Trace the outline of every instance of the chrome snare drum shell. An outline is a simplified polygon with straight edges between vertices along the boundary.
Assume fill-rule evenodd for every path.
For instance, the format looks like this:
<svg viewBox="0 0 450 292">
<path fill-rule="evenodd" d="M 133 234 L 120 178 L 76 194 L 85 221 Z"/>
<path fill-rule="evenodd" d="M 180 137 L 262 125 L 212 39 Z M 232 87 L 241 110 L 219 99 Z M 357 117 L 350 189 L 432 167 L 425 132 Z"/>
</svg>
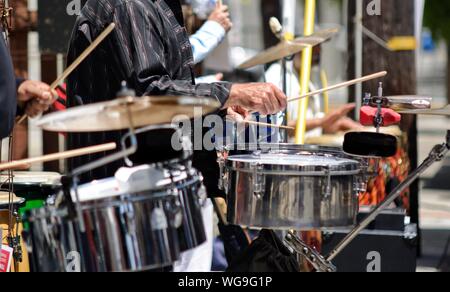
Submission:
<svg viewBox="0 0 450 292">
<path fill-rule="evenodd" d="M 268 148 L 260 148 L 256 151 L 242 150 L 233 150 L 237 155 L 229 155 L 226 159 L 224 165 L 224 173 L 228 204 L 228 219 L 230 223 L 256 229 L 265 228 L 287 230 L 310 230 L 345 227 L 355 225 L 358 211 L 358 191 L 356 187 L 361 170 L 360 162 L 347 158 L 339 149 L 325 147 L 282 144 L 275 144 Z M 241 154 L 248 151 L 253 154 Z"/>
<path fill-rule="evenodd" d="M 203 177 L 199 174 L 197 170 L 181 165 L 173 165 L 170 171 L 175 187 L 174 191 L 178 193 L 179 202 L 180 202 L 182 210 L 182 224 L 177 230 L 179 239 L 180 249 L 183 252 L 198 247 L 206 241 L 206 237 L 205 226 L 203 221 L 202 208 L 207 196 L 206 188 L 203 184 Z"/>
<path fill-rule="evenodd" d="M 113 179 L 107 179 L 79 187 L 79 192 L 81 197 L 87 194 L 96 194 L 109 191 L 112 196 L 90 201 L 84 201 L 81 206 L 85 232 L 80 232 L 80 225 L 78 220 L 69 218 L 67 208 L 63 206 L 51 206 L 31 211 L 27 219 L 30 224 L 29 237 L 28 241 L 32 247 L 32 258 L 35 271 L 44 272 L 64 272 L 72 270 L 86 272 L 124 272 L 163 268 L 169 266 L 179 258 L 180 251 L 175 223 L 173 212 L 178 201 L 178 196 L 163 191 L 159 193 L 125 194 L 118 195 L 117 190 L 113 187 L 117 182 Z M 78 262 L 70 263 L 73 256 Z"/>
<path fill-rule="evenodd" d="M 179 259 L 180 252 L 201 245 L 206 239 L 198 196 L 202 188 L 202 179 L 195 171 L 187 172 L 181 167 L 176 167 L 172 170 L 148 166 L 131 169 L 124 169 L 114 178 L 107 179 L 80 186 L 78 190 L 82 210 L 85 232 L 80 232 L 80 224 L 67 216 L 67 209 L 63 206 L 51 206 L 30 212 L 27 221 L 30 222 L 29 242 L 32 247 L 36 246 L 33 256 L 35 271 L 67 271 L 67 256 L 79 254 L 81 262 L 80 269 L 87 272 L 102 271 L 138 271 L 163 268 L 171 265 Z M 72 198 L 76 200 L 76 193 L 72 192 Z M 47 245 L 47 249 L 40 248 Z"/>
</svg>

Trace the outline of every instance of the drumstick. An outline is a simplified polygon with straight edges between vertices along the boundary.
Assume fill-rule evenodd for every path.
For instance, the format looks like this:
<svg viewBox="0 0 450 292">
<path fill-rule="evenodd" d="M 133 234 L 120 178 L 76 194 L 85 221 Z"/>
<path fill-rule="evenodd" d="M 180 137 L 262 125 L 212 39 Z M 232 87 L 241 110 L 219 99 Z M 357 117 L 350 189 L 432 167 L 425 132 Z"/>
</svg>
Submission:
<svg viewBox="0 0 450 292">
<path fill-rule="evenodd" d="M 39 157 L 9 162 L 8 163 L 0 164 L 0 170 L 8 170 L 12 169 L 26 165 L 37 163 L 47 162 L 77 157 L 101 152 L 110 151 L 116 149 L 117 147 L 116 143 L 108 143 L 105 144 L 83 148 L 78 149 L 59 153 L 51 154 Z"/>
<path fill-rule="evenodd" d="M 292 102 L 295 101 L 308 97 L 324 93 L 325 92 L 334 90 L 345 87 L 348 87 L 352 85 L 360 83 L 379 78 L 383 77 L 387 75 L 387 71 L 384 71 L 369 75 L 359 78 L 341 83 L 322 89 L 315 91 L 311 92 L 301 96 L 288 99 L 288 102 Z"/>
<path fill-rule="evenodd" d="M 62 82 L 81 64 L 98 46 L 115 28 L 115 23 L 111 23 L 94 41 L 68 68 L 51 84 L 50 89 L 51 91 L 55 90 L 58 86 Z M 19 124 L 26 120 L 28 116 L 24 114 L 17 123 Z"/>
<path fill-rule="evenodd" d="M 252 121 L 244 120 L 240 121 L 236 121 L 231 119 L 227 119 L 230 121 L 236 123 L 242 123 L 250 125 L 263 126 L 274 128 L 284 129 L 289 130 L 295 130 L 295 128 L 293 127 L 286 126 L 267 123 Z"/>
<path fill-rule="evenodd" d="M 290 130 L 295 130 L 295 128 L 293 127 L 286 126 L 282 125 L 278 125 L 274 124 L 260 122 L 250 121 L 242 121 L 243 123 L 251 125 L 261 126 L 265 126 L 275 128 Z"/>
</svg>

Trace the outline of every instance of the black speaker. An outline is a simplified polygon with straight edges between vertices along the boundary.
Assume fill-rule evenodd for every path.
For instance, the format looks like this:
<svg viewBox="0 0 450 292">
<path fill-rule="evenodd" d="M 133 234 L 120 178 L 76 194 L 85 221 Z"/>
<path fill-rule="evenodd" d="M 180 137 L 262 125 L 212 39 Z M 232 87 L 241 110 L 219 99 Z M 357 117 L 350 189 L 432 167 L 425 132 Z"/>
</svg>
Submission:
<svg viewBox="0 0 450 292">
<path fill-rule="evenodd" d="M 75 21 L 81 9 L 87 0 L 38 0 L 38 27 L 40 48 L 41 52 L 48 53 L 67 53 L 69 42 Z"/>
<path fill-rule="evenodd" d="M 400 209 L 386 210 L 371 223 L 370 226 L 358 235 L 333 261 L 337 268 L 338 272 L 415 272 L 417 265 L 417 246 L 418 242 L 417 233 L 417 225 L 413 224 L 404 224 L 408 221 L 405 216 L 406 212 Z M 348 231 L 341 230 L 333 232 L 327 232 L 323 234 L 323 242 L 322 253 L 326 255 L 348 234 Z M 358 219 L 361 220 L 367 216 L 368 211 L 363 210 Z"/>
</svg>

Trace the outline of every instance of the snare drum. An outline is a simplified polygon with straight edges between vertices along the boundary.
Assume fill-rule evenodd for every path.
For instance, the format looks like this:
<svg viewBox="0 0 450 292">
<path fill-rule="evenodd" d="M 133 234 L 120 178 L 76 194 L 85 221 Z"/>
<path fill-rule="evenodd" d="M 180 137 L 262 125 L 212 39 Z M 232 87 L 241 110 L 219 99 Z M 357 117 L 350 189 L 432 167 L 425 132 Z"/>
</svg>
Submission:
<svg viewBox="0 0 450 292">
<path fill-rule="evenodd" d="M 226 150 L 222 156 L 224 160 L 219 162 L 223 168 L 223 187 L 227 193 L 228 205 L 228 218 L 230 223 L 256 229 L 265 228 L 287 230 L 311 230 L 342 227 L 348 227 L 355 224 L 358 211 L 358 186 L 362 179 L 362 170 L 360 162 L 345 156 L 339 149 L 314 146 L 304 146 L 283 144 L 258 145 L 256 150 L 254 145 L 242 150 Z"/>
<path fill-rule="evenodd" d="M 78 187 L 78 195 L 81 206 L 85 232 L 80 232 L 80 223 L 69 218 L 67 208 L 58 205 L 31 211 L 28 220 L 30 224 L 29 242 L 33 247 L 33 267 L 38 271 L 67 271 L 68 263 L 68 256 L 79 255 L 81 271 L 138 271 L 163 268 L 178 260 L 181 251 L 195 247 L 204 242 L 206 238 L 202 219 L 199 195 L 203 194 L 202 178 L 194 171 L 187 171 L 182 165 L 171 169 L 149 166 L 143 166 L 132 169 L 120 169 L 114 178 L 94 182 Z M 76 192 L 72 192 L 73 201 L 77 198 Z"/>
</svg>

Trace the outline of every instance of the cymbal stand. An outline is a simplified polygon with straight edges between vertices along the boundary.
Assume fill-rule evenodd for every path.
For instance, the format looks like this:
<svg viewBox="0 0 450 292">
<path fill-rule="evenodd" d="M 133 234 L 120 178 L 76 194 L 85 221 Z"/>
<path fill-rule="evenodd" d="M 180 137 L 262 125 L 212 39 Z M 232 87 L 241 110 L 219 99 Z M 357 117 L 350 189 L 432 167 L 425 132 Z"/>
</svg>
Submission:
<svg viewBox="0 0 450 292">
<path fill-rule="evenodd" d="M 136 130 L 134 134 L 137 135 L 157 130 L 174 130 L 179 139 L 178 141 L 181 145 L 183 153 L 181 160 L 183 161 L 188 161 L 193 155 L 193 147 L 192 142 L 189 137 L 183 135 L 182 130 L 176 126 L 167 124 L 169 125 L 153 125 L 142 128 Z M 121 142 L 122 149 L 126 149 L 126 143 L 128 139 L 132 138 L 132 133 L 127 133 L 122 137 Z M 128 167 L 131 167 L 135 164 L 126 156 L 125 162 Z M 163 162 L 166 164 L 170 164 L 175 163 L 180 161 L 177 159 L 172 159 L 174 160 Z M 186 165 L 189 166 L 191 165 Z"/>
<path fill-rule="evenodd" d="M 81 208 L 81 204 L 79 196 L 78 189 L 79 176 L 92 170 L 106 165 L 111 163 L 125 158 L 136 153 L 138 148 L 137 138 L 133 121 L 130 109 L 128 104 L 127 109 L 127 113 L 129 121 L 130 128 L 129 129 L 129 135 L 131 143 L 130 147 L 126 148 L 121 151 L 92 162 L 75 169 L 67 176 L 72 179 L 73 187 L 75 194 L 76 201 L 75 203 L 75 207 L 77 215 L 80 225 L 80 230 L 83 234 L 85 232 L 85 228 L 84 221 L 82 215 Z M 70 202 L 71 197 L 69 196 L 69 204 L 74 202 Z"/>
<path fill-rule="evenodd" d="M 301 240 L 299 236 L 292 232 L 290 232 L 285 236 L 284 242 L 287 246 L 293 250 L 299 255 L 303 256 L 311 265 L 317 272 L 336 272 L 337 270 L 335 266 L 331 262 L 326 260 L 321 254 Z"/>
</svg>

